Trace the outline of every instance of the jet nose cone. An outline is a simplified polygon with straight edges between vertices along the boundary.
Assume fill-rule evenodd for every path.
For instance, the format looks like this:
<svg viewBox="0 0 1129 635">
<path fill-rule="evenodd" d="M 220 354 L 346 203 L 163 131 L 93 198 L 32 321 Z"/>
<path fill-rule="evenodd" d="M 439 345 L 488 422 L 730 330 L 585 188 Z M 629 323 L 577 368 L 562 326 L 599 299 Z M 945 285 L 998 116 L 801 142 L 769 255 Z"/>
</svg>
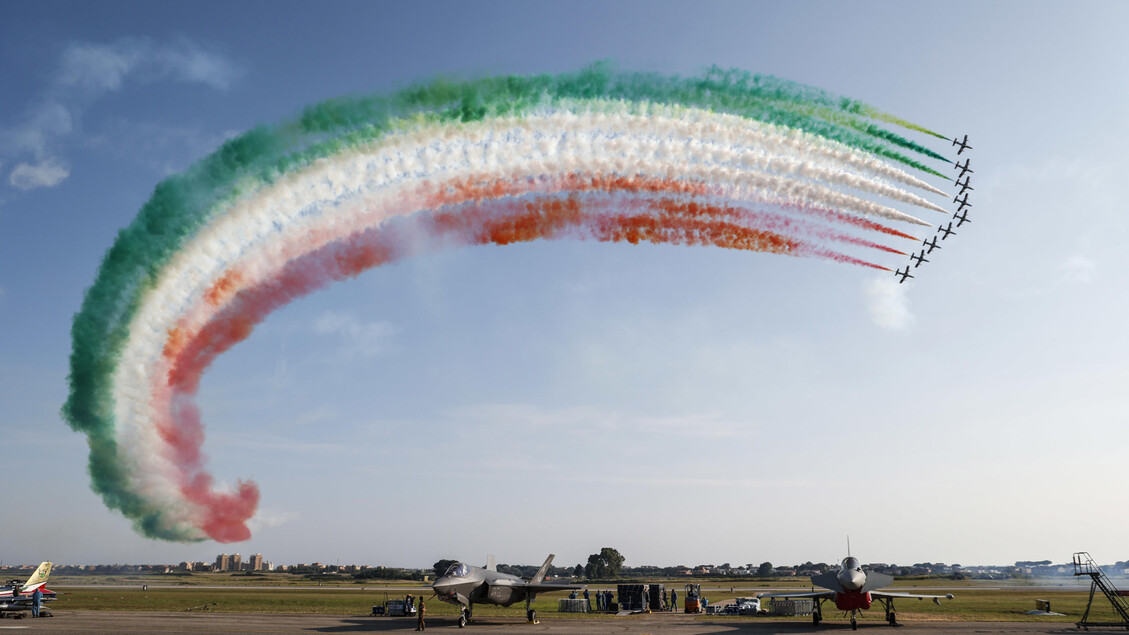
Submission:
<svg viewBox="0 0 1129 635">
<path fill-rule="evenodd" d="M 865 584 L 866 578 L 862 572 L 854 570 L 843 570 L 838 576 L 839 582 L 845 590 L 856 591 L 862 588 Z"/>
</svg>

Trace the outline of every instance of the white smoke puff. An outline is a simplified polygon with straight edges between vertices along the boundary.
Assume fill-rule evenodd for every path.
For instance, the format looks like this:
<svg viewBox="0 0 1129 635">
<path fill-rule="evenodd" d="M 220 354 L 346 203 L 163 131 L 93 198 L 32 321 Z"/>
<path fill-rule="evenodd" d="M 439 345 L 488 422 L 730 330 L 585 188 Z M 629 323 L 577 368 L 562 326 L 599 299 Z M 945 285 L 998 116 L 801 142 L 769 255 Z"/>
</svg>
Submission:
<svg viewBox="0 0 1129 635">
<path fill-rule="evenodd" d="M 915 319 L 910 310 L 905 285 L 899 283 L 892 277 L 883 277 L 867 280 L 864 284 L 864 291 L 867 307 L 873 320 L 879 327 L 890 330 L 903 331 L 909 328 Z"/>
</svg>

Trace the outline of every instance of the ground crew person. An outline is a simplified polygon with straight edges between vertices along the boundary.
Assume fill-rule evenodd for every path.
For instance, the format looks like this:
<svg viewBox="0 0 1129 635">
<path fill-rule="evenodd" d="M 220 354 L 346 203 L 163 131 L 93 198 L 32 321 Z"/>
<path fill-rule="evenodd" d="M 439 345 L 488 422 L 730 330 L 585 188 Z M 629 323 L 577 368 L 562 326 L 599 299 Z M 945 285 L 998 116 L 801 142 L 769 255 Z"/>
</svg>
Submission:
<svg viewBox="0 0 1129 635">
<path fill-rule="evenodd" d="M 416 631 L 421 631 L 425 630 L 425 614 L 426 610 L 425 606 L 425 602 L 422 597 L 420 598 L 417 614 L 417 626 Z"/>
</svg>

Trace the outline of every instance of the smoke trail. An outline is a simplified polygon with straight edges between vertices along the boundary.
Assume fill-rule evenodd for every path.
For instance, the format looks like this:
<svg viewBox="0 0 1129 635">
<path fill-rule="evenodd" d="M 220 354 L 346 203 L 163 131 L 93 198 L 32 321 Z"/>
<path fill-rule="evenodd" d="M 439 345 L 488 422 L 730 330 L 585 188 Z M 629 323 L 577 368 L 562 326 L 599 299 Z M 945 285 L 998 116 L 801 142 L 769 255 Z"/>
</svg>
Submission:
<svg viewBox="0 0 1129 635">
<path fill-rule="evenodd" d="M 913 237 L 882 223 L 889 221 L 928 226 L 900 206 L 945 211 L 926 197 L 942 193 L 920 177 L 940 174 L 922 162 L 944 158 L 876 122 L 934 134 L 862 104 L 776 78 L 713 69 L 697 79 L 621 72 L 600 64 L 572 74 L 433 81 L 387 96 L 336 99 L 309 107 L 294 121 L 251 129 L 184 172 L 163 181 L 107 254 L 73 324 L 69 397 L 62 411 L 69 424 L 89 437 L 92 485 L 108 506 L 125 514 L 144 535 L 169 540 L 244 540 L 260 494 L 252 482 L 217 485 L 206 469 L 203 421 L 194 400 L 201 377 L 215 358 L 249 336 L 270 312 L 321 287 L 384 264 L 440 248 L 564 239 L 719 247 L 885 268 L 859 253 L 902 254 L 879 239 Z"/>
</svg>

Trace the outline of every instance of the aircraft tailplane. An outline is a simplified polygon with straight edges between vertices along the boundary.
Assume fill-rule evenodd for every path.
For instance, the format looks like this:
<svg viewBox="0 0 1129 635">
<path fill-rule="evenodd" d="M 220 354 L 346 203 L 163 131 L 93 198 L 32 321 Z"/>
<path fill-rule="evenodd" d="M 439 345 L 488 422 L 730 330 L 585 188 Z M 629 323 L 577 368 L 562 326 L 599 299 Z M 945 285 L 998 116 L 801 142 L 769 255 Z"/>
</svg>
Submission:
<svg viewBox="0 0 1129 635">
<path fill-rule="evenodd" d="M 39 566 L 28 579 L 23 586 L 21 592 L 24 593 L 29 593 L 42 586 L 47 582 L 53 563 L 44 561 Z"/>
<path fill-rule="evenodd" d="M 529 583 L 533 584 L 538 584 L 542 583 L 555 556 L 554 554 L 549 554 L 549 555 L 543 564 L 536 573 Z"/>
</svg>

